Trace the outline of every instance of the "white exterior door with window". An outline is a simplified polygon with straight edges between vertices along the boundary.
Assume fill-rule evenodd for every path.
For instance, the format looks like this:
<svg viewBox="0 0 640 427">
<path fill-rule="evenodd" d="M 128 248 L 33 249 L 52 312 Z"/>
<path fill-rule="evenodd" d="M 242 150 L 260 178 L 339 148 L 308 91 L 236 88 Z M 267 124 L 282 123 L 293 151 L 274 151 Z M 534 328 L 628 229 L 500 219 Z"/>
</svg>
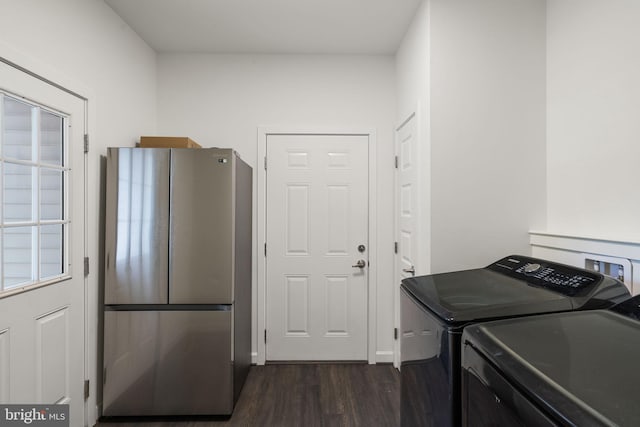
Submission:
<svg viewBox="0 0 640 427">
<path fill-rule="evenodd" d="M 368 256 L 368 135 L 279 135 L 267 135 L 266 208 L 266 359 L 271 361 L 282 360 L 367 360 Z"/>
<path fill-rule="evenodd" d="M 85 332 L 84 305 L 84 161 L 83 138 L 85 131 L 84 101 L 4 63 L 0 64 L 0 231 L 0 402 L 22 404 L 70 404 L 70 426 L 84 426 Z"/>
</svg>

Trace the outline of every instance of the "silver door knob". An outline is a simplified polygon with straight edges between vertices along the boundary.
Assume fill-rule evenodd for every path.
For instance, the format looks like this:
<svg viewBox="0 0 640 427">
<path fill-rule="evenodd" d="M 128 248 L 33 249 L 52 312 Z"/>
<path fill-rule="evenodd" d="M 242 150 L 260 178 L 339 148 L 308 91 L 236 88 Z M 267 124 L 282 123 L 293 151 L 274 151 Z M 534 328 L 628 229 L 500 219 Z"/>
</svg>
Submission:
<svg viewBox="0 0 640 427">
<path fill-rule="evenodd" d="M 411 275 L 415 275 L 415 270 L 414 266 L 409 267 L 411 268 L 405 268 L 401 270 L 406 273 L 410 273 Z"/>
<path fill-rule="evenodd" d="M 352 265 L 352 267 L 357 268 L 355 267 L 362 269 L 366 266 L 366 262 L 363 260 L 361 259 L 357 261 L 355 265 Z"/>
</svg>

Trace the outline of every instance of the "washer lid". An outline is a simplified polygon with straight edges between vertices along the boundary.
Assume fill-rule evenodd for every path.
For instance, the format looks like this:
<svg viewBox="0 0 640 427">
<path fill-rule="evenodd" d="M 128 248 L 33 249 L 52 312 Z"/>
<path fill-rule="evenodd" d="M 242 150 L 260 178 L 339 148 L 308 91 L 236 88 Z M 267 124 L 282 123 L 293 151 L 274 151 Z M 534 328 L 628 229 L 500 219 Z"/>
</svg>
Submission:
<svg viewBox="0 0 640 427">
<path fill-rule="evenodd" d="M 608 311 L 593 311 L 571 312 L 504 320 L 466 327 L 462 339 L 465 346 L 470 345 L 500 370 L 503 375 L 523 393 L 535 401 L 550 414 L 568 425 L 614 425 L 635 426 L 640 425 L 640 408 L 637 400 L 640 375 L 637 371 L 637 365 L 640 358 L 640 322 Z"/>
<path fill-rule="evenodd" d="M 402 287 L 426 308 L 450 324 L 457 324 L 480 320 L 496 319 L 504 317 L 563 311 L 567 311 L 573 308 L 571 299 L 565 295 L 546 289 L 528 285 L 526 281 L 515 279 L 488 269 L 475 269 L 463 271 L 416 277 L 403 280 Z"/>
</svg>

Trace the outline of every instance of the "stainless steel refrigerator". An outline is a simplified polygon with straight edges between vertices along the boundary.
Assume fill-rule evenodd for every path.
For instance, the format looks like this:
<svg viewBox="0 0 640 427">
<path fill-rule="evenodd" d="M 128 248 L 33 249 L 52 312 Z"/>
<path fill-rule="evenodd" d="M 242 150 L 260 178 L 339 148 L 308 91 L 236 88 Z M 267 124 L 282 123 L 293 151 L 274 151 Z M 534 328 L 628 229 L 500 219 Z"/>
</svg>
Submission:
<svg viewBox="0 0 640 427">
<path fill-rule="evenodd" d="M 251 253 L 252 169 L 230 149 L 109 148 L 107 159 L 105 254 L 103 416 L 183 415 L 231 414 L 248 372 L 251 358 Z"/>
</svg>

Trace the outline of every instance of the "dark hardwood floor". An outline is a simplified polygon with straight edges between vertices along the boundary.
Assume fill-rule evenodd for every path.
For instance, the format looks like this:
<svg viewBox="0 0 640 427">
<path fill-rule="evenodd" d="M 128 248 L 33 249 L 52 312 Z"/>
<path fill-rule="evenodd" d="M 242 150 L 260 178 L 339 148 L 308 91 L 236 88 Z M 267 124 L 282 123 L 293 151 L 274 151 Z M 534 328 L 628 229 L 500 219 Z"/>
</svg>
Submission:
<svg viewBox="0 0 640 427">
<path fill-rule="evenodd" d="M 155 419 L 101 420 L 98 427 L 200 427 L 224 425 L 233 426 L 273 426 L 284 427 L 357 426 L 378 427 L 400 425 L 400 381 L 398 371 L 390 365 L 344 364 L 279 364 L 252 367 L 232 416 L 228 419 L 212 418 L 165 418 Z"/>
</svg>

